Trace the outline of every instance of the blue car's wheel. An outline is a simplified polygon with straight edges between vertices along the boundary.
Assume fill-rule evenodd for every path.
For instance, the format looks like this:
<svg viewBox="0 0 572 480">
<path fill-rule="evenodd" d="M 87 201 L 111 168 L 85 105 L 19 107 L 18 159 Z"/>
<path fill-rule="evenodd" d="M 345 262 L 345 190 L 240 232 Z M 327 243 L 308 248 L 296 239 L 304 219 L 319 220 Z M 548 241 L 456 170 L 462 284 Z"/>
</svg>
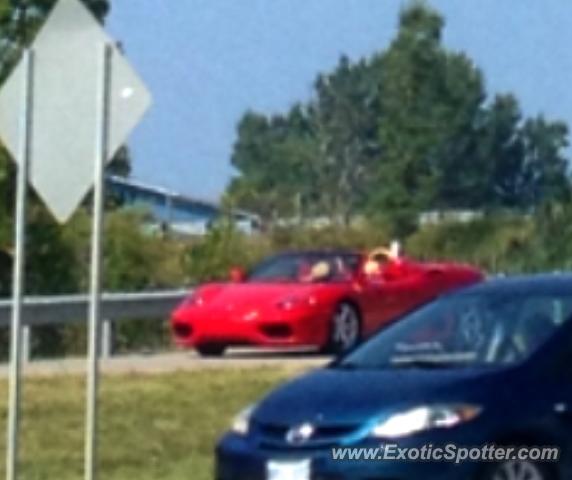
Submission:
<svg viewBox="0 0 572 480">
<path fill-rule="evenodd" d="M 543 465 L 527 461 L 508 461 L 490 467 L 482 478 L 482 480 L 553 480 L 554 477 L 550 475 L 550 473 Z"/>
</svg>

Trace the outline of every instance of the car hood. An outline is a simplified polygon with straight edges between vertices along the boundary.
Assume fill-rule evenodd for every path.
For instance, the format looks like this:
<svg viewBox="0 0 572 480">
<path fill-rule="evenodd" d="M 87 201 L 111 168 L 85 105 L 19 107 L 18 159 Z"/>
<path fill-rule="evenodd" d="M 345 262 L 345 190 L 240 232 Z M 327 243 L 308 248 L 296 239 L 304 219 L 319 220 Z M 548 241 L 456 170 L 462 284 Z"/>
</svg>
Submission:
<svg viewBox="0 0 572 480">
<path fill-rule="evenodd" d="M 439 371 L 413 370 L 350 371 L 337 369 L 322 369 L 289 383 L 272 393 L 260 403 L 253 416 L 259 422 L 291 425 L 307 422 L 317 424 L 347 424 L 361 423 L 387 412 L 429 403 L 456 402 L 486 402 L 484 395 L 492 390 L 493 383 L 496 397 L 503 395 L 503 389 L 511 384 L 501 379 L 503 373 L 479 370 L 443 370 Z"/>
<path fill-rule="evenodd" d="M 227 284 L 211 285 L 203 287 L 198 291 L 198 295 L 204 298 L 206 308 L 217 308 L 219 307 L 227 309 L 230 307 L 240 308 L 259 307 L 262 305 L 275 304 L 279 301 L 290 297 L 303 296 L 308 296 L 317 290 L 318 286 L 310 284 L 284 284 L 245 283 L 241 284 Z"/>
</svg>

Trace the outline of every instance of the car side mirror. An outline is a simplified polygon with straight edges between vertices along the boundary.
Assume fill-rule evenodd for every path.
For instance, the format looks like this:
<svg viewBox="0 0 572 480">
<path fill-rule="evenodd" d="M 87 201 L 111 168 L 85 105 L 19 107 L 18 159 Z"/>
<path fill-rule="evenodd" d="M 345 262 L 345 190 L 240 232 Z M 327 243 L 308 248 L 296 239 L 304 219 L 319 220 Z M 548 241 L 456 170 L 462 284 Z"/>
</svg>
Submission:
<svg viewBox="0 0 572 480">
<path fill-rule="evenodd" d="M 247 275 L 244 269 L 240 267 L 232 267 L 229 272 L 229 278 L 232 283 L 241 283 L 245 281 L 247 277 Z"/>
</svg>

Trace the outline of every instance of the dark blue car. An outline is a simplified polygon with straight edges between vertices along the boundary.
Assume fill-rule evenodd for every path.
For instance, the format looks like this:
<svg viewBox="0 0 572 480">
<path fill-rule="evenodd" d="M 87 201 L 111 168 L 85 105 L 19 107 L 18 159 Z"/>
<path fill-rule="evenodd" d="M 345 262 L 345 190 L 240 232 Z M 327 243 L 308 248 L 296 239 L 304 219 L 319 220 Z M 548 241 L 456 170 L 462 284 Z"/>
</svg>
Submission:
<svg viewBox="0 0 572 480">
<path fill-rule="evenodd" d="M 549 275 L 493 280 L 437 300 L 401 319 L 353 352 L 329 366 L 287 384 L 238 416 L 231 431 L 223 437 L 217 449 L 217 480 L 565 480 L 572 479 L 572 335 L 572 275 Z M 487 458 L 474 454 L 492 447 Z M 435 455 L 418 459 L 420 450 Z M 459 452 L 470 452 L 471 458 L 458 458 Z"/>
</svg>

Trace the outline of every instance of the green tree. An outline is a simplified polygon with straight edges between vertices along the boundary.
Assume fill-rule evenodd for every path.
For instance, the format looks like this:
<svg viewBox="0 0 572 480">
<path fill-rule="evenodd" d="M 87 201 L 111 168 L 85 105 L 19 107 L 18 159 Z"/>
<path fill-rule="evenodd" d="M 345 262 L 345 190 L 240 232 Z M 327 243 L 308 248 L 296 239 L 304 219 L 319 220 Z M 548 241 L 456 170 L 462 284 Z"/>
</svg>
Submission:
<svg viewBox="0 0 572 480">
<path fill-rule="evenodd" d="M 548 122 L 543 116 L 526 120 L 522 128 L 522 135 L 525 151 L 525 155 L 522 167 L 525 173 L 528 185 L 528 198 L 526 203 L 530 205 L 539 205 L 543 203 L 556 201 L 567 202 L 570 198 L 570 184 L 568 174 L 568 160 L 564 153 L 569 146 L 569 128 L 564 122 Z"/>
<path fill-rule="evenodd" d="M 507 94 L 488 99 L 482 73 L 465 54 L 446 49 L 442 41 L 445 22 L 441 15 L 421 1 L 413 1 L 401 12 L 397 34 L 387 50 L 355 63 L 344 57 L 333 72 L 319 75 L 315 85 L 315 96 L 305 105 L 299 105 L 286 115 L 266 116 L 250 112 L 240 122 L 233 158 L 238 174 L 228 190 L 234 204 L 260 212 L 268 219 L 326 215 L 333 219 L 348 220 L 360 212 L 384 220 L 399 237 L 416 229 L 418 214 L 425 210 L 470 209 L 494 210 L 507 208 L 530 211 L 546 201 L 568 199 L 570 187 L 565 151 L 568 144 L 568 130 L 565 124 L 540 118 L 525 118 L 515 96 Z"/>
<path fill-rule="evenodd" d="M 336 70 L 330 74 L 319 76 L 315 84 L 316 97 L 306 106 L 296 106 L 287 115 L 270 117 L 250 112 L 246 114 L 239 124 L 237 141 L 231 162 L 239 174 L 230 185 L 228 196 L 234 204 L 257 211 L 269 220 L 294 217 L 302 221 L 306 218 L 327 215 L 345 222 L 364 208 L 373 176 L 375 159 L 379 151 L 376 134 L 380 116 L 378 112 L 378 81 L 370 73 L 377 59 L 353 65 L 347 58 L 342 58 Z"/>
<path fill-rule="evenodd" d="M 380 111 L 382 115 L 379 132 L 381 154 L 378 166 L 378 190 L 374 191 L 372 204 L 381 212 L 390 212 L 399 234 L 415 227 L 417 214 L 422 210 L 466 208 L 483 209 L 508 208 L 530 210 L 551 199 L 567 199 L 570 186 L 564 152 L 568 144 L 568 129 L 562 122 L 550 122 L 541 117 L 529 119 L 524 118 L 517 100 L 513 95 L 500 95 L 488 103 L 481 72 L 465 54 L 448 51 L 442 44 L 442 34 L 445 23 L 442 17 L 423 2 L 414 2 L 401 13 L 398 35 L 387 51 L 382 55 L 380 74 L 382 90 Z"/>
<path fill-rule="evenodd" d="M 311 120 L 319 150 L 315 162 L 315 193 L 321 201 L 321 211 L 342 220 L 346 225 L 353 216 L 362 210 L 372 185 L 372 180 L 376 158 L 380 154 L 376 134 L 381 116 L 378 109 L 379 85 L 376 76 L 372 74 L 377 58 L 370 62 L 362 61 L 355 65 L 343 56 L 338 66 L 332 74 L 319 76 L 316 85 L 317 98 L 310 106 Z"/>
<path fill-rule="evenodd" d="M 450 160 L 458 161 L 460 152 L 456 151 L 454 157 L 445 155 L 452 149 L 459 150 L 457 144 L 469 130 L 485 96 L 481 73 L 464 54 L 447 52 L 442 45 L 443 17 L 420 2 L 416 2 L 402 12 L 397 37 L 382 56 L 381 65 L 381 83 L 383 87 L 381 98 L 381 109 L 383 116 L 379 131 L 379 139 L 382 151 L 378 167 L 378 188 L 374 195 L 373 204 L 379 212 L 390 212 L 403 223 L 422 210 L 433 208 L 439 201 L 440 189 L 449 170 L 457 168 Z M 446 157 L 450 164 L 442 162 Z"/>
<path fill-rule="evenodd" d="M 251 112 L 246 114 L 239 124 L 239 137 L 235 145 L 231 164 L 241 173 L 232 182 L 228 191 L 228 201 L 232 204 L 238 204 L 242 207 L 256 211 L 268 220 L 272 220 L 286 216 L 291 217 L 299 214 L 304 200 L 311 196 L 311 187 L 314 177 L 311 166 L 317 155 L 317 145 L 306 112 L 300 107 L 295 107 L 286 116 L 278 115 L 270 118 Z"/>
<path fill-rule="evenodd" d="M 524 119 L 518 101 L 511 95 L 498 95 L 489 106 L 482 107 L 476 116 L 468 135 L 460 139 L 461 148 L 445 160 L 441 185 L 441 205 L 492 210 L 500 208 L 523 210 L 534 209 L 545 201 L 564 200 L 568 198 L 570 186 L 567 171 L 567 160 L 564 153 L 568 143 L 568 127 L 560 122 L 548 122 L 542 117 Z"/>
</svg>

